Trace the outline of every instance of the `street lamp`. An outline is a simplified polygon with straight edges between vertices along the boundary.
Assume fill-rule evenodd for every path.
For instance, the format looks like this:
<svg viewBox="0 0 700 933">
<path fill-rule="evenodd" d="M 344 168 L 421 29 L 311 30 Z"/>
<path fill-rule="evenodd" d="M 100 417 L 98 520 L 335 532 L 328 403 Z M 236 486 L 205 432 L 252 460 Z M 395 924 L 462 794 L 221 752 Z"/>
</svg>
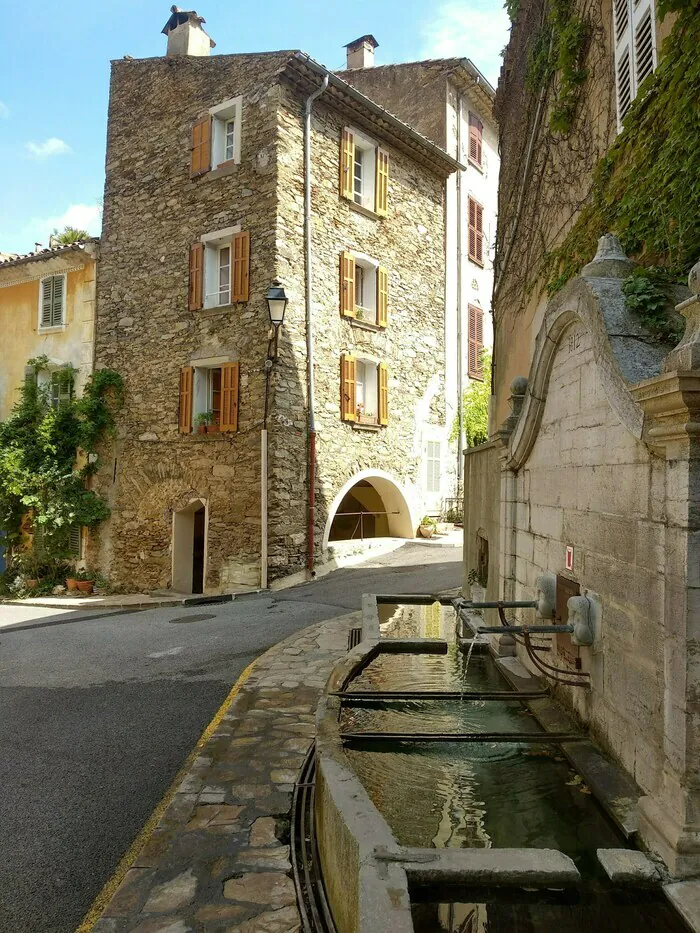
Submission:
<svg viewBox="0 0 700 933">
<path fill-rule="evenodd" d="M 286 308 L 288 303 L 288 299 L 283 287 L 278 279 L 274 279 L 266 294 L 270 321 L 276 330 L 283 324 Z"/>
</svg>

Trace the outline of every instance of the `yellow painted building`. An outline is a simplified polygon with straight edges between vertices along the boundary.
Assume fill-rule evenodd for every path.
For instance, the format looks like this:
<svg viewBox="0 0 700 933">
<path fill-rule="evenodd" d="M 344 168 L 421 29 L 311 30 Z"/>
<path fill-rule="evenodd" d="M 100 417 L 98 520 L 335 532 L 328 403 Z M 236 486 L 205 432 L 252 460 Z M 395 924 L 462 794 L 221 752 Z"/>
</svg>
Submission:
<svg viewBox="0 0 700 933">
<path fill-rule="evenodd" d="M 0 338 L 3 344 L 0 359 L 0 421 L 7 418 L 19 396 L 18 390 L 24 380 L 27 360 L 45 355 L 49 361 L 47 372 L 39 374 L 39 379 L 48 382 L 57 401 L 61 387 L 54 375 L 62 366 L 71 365 L 77 370 L 74 388 L 75 394 L 81 394 L 83 386 L 93 368 L 96 275 L 99 241 L 93 238 L 83 243 L 43 250 L 23 256 L 0 255 Z"/>
</svg>

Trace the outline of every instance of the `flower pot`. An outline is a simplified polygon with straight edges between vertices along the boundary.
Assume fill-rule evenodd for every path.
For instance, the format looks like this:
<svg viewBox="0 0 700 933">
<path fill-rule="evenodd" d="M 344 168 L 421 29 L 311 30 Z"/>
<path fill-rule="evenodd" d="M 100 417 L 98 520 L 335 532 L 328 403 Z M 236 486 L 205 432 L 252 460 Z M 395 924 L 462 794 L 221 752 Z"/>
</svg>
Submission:
<svg viewBox="0 0 700 933">
<path fill-rule="evenodd" d="M 203 424 L 199 425 L 197 425 L 197 433 L 200 434 L 206 434 L 207 432 L 207 426 Z"/>
<path fill-rule="evenodd" d="M 217 424 L 211 424 L 207 425 L 207 433 L 219 433 L 219 425 Z"/>
<path fill-rule="evenodd" d="M 39 582 L 38 579 L 30 578 L 32 579 L 25 579 L 24 584 L 26 588 L 32 590 L 37 588 Z"/>
<path fill-rule="evenodd" d="M 92 594 L 94 586 L 94 581 L 78 580 L 77 583 L 77 589 L 81 592 L 88 594 Z"/>
<path fill-rule="evenodd" d="M 78 590 L 78 583 L 77 579 L 68 577 L 66 580 L 66 587 L 69 592 L 74 592 Z"/>
<path fill-rule="evenodd" d="M 431 538 L 435 531 L 435 526 L 431 525 L 420 525 L 419 528 L 419 532 L 422 537 L 427 538 Z"/>
</svg>

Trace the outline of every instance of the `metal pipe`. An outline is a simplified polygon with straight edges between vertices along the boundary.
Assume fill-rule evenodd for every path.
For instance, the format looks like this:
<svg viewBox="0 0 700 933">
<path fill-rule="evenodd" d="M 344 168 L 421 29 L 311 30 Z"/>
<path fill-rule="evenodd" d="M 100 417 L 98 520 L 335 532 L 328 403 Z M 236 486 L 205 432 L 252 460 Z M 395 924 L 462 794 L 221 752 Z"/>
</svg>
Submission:
<svg viewBox="0 0 700 933">
<path fill-rule="evenodd" d="M 534 600 L 516 601 L 494 601 L 474 602 L 466 600 L 462 600 L 455 608 L 458 612 L 464 609 L 471 608 L 538 608 L 538 602 Z"/>
<path fill-rule="evenodd" d="M 268 583 L 268 432 L 264 427 L 261 431 L 261 560 L 260 583 L 261 589 L 267 589 Z"/>
<path fill-rule="evenodd" d="M 458 496 L 462 494 L 463 471 L 463 453 L 464 449 L 463 438 L 463 349 L 462 316 L 463 307 L 462 292 L 462 170 L 458 170 L 456 174 L 456 208 L 457 222 L 456 241 L 457 263 L 456 278 L 457 300 L 457 332 L 456 337 L 457 349 L 457 408 L 458 428 L 457 451 L 457 492 Z M 461 161 L 462 150 L 461 145 L 463 109 L 463 100 L 461 92 L 458 97 L 457 118 L 457 160 Z"/>
<path fill-rule="evenodd" d="M 580 733 L 429 733 L 410 733 L 349 732 L 341 734 L 341 740 L 346 741 L 376 741 L 397 742 L 401 741 L 442 743 L 449 742 L 466 742 L 470 743 L 483 742 L 536 743 L 557 743 L 584 740 L 588 737 Z"/>
<path fill-rule="evenodd" d="M 308 456 L 308 481 L 309 485 L 308 498 L 307 559 L 307 569 L 310 575 L 314 576 L 314 552 L 316 448 L 314 373 L 314 344 L 313 321 L 311 200 L 311 117 L 314 101 L 327 89 L 330 75 L 326 72 L 320 87 L 307 98 L 305 104 L 304 131 L 304 210 L 306 333 L 307 366 L 308 420 L 309 441 Z"/>
<path fill-rule="evenodd" d="M 329 695 L 339 697 L 343 703 L 352 705 L 363 702 L 376 703 L 382 703 L 386 701 L 393 701 L 458 699 L 477 700 L 521 700 L 545 697 L 549 695 L 547 690 L 527 691 L 418 691 L 364 691 L 360 692 L 338 691 L 330 692 Z"/>
<path fill-rule="evenodd" d="M 569 634 L 573 633 L 573 625 L 558 625 L 526 626 L 512 625 L 502 626 L 480 626 L 475 629 L 478 634 L 525 634 L 529 633 L 540 634 Z"/>
</svg>

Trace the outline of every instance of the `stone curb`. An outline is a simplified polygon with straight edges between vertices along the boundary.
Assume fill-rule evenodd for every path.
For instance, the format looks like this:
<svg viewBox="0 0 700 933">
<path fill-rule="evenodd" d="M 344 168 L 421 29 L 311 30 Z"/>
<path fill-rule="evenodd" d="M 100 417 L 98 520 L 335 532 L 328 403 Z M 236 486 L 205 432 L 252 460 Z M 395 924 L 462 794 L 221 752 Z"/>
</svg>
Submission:
<svg viewBox="0 0 700 933">
<path fill-rule="evenodd" d="M 93 926 L 84 922 L 80 933 L 219 933 L 295 933 L 301 928 L 294 886 L 290 876 L 289 821 L 292 791 L 300 767 L 315 735 L 315 709 L 332 667 L 347 651 L 348 630 L 359 621 L 360 613 L 354 612 L 308 627 L 274 646 L 259 658 L 229 708 L 181 782 L 151 836 L 137 853 L 117 890 Z"/>
<path fill-rule="evenodd" d="M 88 609 L 100 610 L 125 609 L 136 611 L 156 608 L 186 606 L 188 607 L 209 604 L 221 604 L 263 592 L 257 589 L 249 592 L 234 594 L 225 594 L 214 596 L 195 596 L 175 598 L 175 597 L 158 599 L 145 597 L 139 601 L 131 602 L 126 599 L 113 602 L 97 602 L 101 597 L 90 597 L 78 598 L 74 601 L 69 602 L 70 597 L 64 601 L 61 597 L 16 600 L 12 599 L 0 599 L 0 605 L 9 605 L 48 608 L 60 610 L 69 610 L 84 611 Z"/>
</svg>

